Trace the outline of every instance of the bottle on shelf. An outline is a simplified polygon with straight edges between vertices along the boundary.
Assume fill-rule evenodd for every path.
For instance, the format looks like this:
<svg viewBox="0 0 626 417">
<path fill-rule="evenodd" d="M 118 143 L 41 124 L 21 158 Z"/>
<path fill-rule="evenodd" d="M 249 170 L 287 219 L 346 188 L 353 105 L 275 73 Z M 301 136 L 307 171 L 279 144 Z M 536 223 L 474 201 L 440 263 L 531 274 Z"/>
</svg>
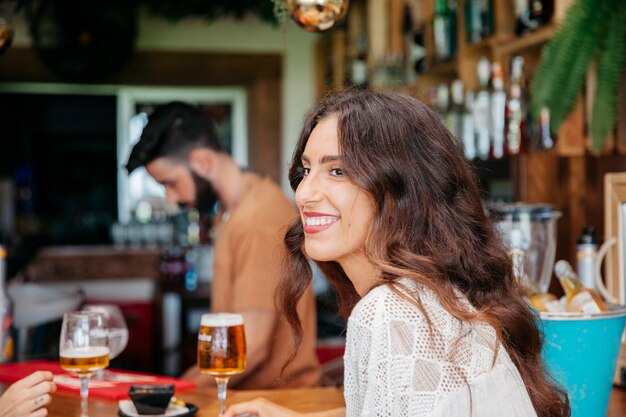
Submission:
<svg viewBox="0 0 626 417">
<path fill-rule="evenodd" d="M 595 265 L 598 247 L 598 241 L 596 235 L 596 229 L 592 226 L 588 226 L 583 228 L 579 237 L 576 242 L 576 253 L 577 257 L 576 270 L 581 280 L 581 282 L 585 287 L 597 290 L 595 283 Z"/>
<path fill-rule="evenodd" d="M 475 132 L 476 137 L 477 155 L 481 160 L 487 160 L 489 157 L 491 141 L 490 136 L 491 115 L 490 110 L 490 94 L 488 90 L 488 86 L 490 75 L 490 65 L 489 61 L 486 57 L 482 57 L 477 64 L 477 70 L 480 88 L 476 95 L 473 108 Z"/>
<path fill-rule="evenodd" d="M 366 88 L 368 84 L 367 54 L 368 47 L 367 37 L 363 32 L 358 36 L 356 48 L 357 56 L 351 61 L 351 81 L 354 86 L 360 88 Z"/>
<path fill-rule="evenodd" d="M 493 0 L 467 0 L 465 3 L 464 15 L 465 13 L 466 38 L 468 43 L 475 43 L 493 34 L 494 28 L 494 19 Z"/>
<path fill-rule="evenodd" d="M 514 4 L 516 18 L 515 27 L 515 31 L 517 35 L 524 35 L 534 31 L 549 23 L 552 17 L 554 9 L 554 0 L 515 0 L 515 6 Z"/>
<path fill-rule="evenodd" d="M 474 92 L 468 91 L 465 95 L 465 104 L 462 119 L 462 139 L 464 152 L 466 159 L 472 160 L 477 157 L 475 131 L 473 111 L 474 105 Z"/>
<path fill-rule="evenodd" d="M 509 154 L 514 155 L 518 154 L 523 151 L 525 140 L 524 136 L 525 132 L 528 104 L 522 94 L 523 84 L 523 67 L 524 59 L 520 56 L 516 56 L 512 58 L 511 69 L 511 83 L 506 108 L 506 127 L 505 129 L 507 150 Z"/>
<path fill-rule="evenodd" d="M 529 16 L 530 21 L 535 30 L 549 23 L 552 17 L 554 10 L 554 0 L 528 0 L 528 4 Z"/>
<path fill-rule="evenodd" d="M 413 15 L 411 6 L 408 3 L 404 5 L 402 25 L 403 40 L 404 70 L 404 79 L 407 86 L 413 87 L 416 83 L 416 75 L 415 62 L 419 59 L 418 50 L 416 50 L 415 37 L 416 28 L 413 19 Z"/>
<path fill-rule="evenodd" d="M 515 28 L 515 33 L 519 36 L 526 34 L 532 31 L 532 29 L 529 20 L 529 5 L 528 0 L 514 0 Z"/>
<path fill-rule="evenodd" d="M 15 350 L 14 341 L 13 314 L 13 305 L 6 291 L 7 271 L 7 251 L 5 247 L 0 245 L 0 363 L 10 362 L 13 359 Z"/>
<path fill-rule="evenodd" d="M 491 90 L 490 95 L 491 121 L 492 154 L 493 158 L 500 159 L 504 157 L 505 139 L 504 133 L 505 129 L 506 94 L 504 91 L 504 84 L 502 67 L 500 63 L 494 62 L 492 65 Z"/>
<path fill-rule="evenodd" d="M 606 311 L 607 309 L 606 305 L 598 293 L 593 289 L 585 287 L 569 262 L 560 259 L 555 265 L 554 271 L 561 284 L 566 296 L 566 311 L 571 312 L 579 312 L 592 313 Z"/>
<path fill-rule="evenodd" d="M 448 129 L 458 141 L 459 145 L 462 145 L 463 125 L 463 114 L 464 110 L 463 103 L 464 89 L 463 82 L 458 79 L 453 81 L 450 89 L 452 102 L 446 113 L 445 122 Z"/>
<path fill-rule="evenodd" d="M 448 85 L 444 83 L 440 83 L 437 87 L 434 94 L 434 107 L 441 120 L 445 123 L 445 119 L 449 108 L 449 89 Z"/>
<path fill-rule="evenodd" d="M 539 148 L 543 150 L 551 149 L 554 145 L 554 141 L 551 136 L 550 127 L 550 111 L 548 107 L 543 107 L 540 111 L 538 133 L 539 136 L 538 139 Z"/>
<path fill-rule="evenodd" d="M 435 14 L 433 20 L 433 36 L 435 47 L 435 57 L 437 61 L 446 61 L 452 59 L 456 52 L 456 0 L 435 0 Z"/>
</svg>

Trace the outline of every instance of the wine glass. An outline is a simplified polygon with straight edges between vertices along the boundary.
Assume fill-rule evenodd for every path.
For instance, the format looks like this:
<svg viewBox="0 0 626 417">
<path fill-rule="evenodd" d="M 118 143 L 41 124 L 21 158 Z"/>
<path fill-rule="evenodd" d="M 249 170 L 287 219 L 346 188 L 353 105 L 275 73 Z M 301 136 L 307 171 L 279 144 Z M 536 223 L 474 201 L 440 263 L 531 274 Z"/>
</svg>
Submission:
<svg viewBox="0 0 626 417">
<path fill-rule="evenodd" d="M 60 354 L 60 365 L 62 369 L 77 374 L 80 379 L 81 413 L 81 417 L 88 417 L 88 392 L 89 378 L 94 372 L 106 368 L 109 363 L 109 349 L 107 345 L 107 329 L 104 315 L 98 312 L 78 311 L 64 313 L 62 325 L 59 350 Z"/>
<path fill-rule="evenodd" d="M 221 416 L 225 411 L 225 405 L 227 385 L 230 376 L 243 372 L 246 366 L 246 348 L 243 317 L 239 314 L 227 313 L 202 314 L 198 338 L 198 364 L 200 372 L 215 376 L 217 384 L 217 392 Z"/>
<path fill-rule="evenodd" d="M 108 330 L 108 346 L 110 351 L 109 358 L 111 361 L 120 354 L 126 347 L 128 343 L 129 333 L 126 321 L 120 308 L 114 304 L 87 304 L 81 309 L 84 311 L 100 312 L 104 315 L 106 326 Z M 95 374 L 94 379 L 108 379 L 114 379 L 114 374 L 103 369 Z"/>
</svg>

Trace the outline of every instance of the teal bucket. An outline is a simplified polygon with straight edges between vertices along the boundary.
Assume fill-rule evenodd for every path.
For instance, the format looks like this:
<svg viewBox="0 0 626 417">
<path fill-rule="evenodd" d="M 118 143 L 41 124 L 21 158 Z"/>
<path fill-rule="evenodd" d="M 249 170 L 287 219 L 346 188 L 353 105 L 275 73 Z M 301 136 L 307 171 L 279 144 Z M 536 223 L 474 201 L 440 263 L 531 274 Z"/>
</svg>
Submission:
<svg viewBox="0 0 626 417">
<path fill-rule="evenodd" d="M 613 384 L 613 379 L 621 344 L 622 336 L 626 322 L 626 306 L 609 306 L 609 311 L 600 313 L 540 313 L 545 340 L 542 353 L 548 371 L 555 377 L 558 384 L 567 391 L 572 411 L 571 417 L 605 417 Z"/>
</svg>

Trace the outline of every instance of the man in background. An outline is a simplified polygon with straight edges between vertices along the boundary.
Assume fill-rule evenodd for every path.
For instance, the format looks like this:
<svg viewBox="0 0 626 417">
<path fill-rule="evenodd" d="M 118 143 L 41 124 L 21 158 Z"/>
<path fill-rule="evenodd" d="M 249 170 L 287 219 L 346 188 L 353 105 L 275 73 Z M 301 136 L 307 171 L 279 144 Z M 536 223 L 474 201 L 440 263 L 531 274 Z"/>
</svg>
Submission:
<svg viewBox="0 0 626 417">
<path fill-rule="evenodd" d="M 211 311 L 241 313 L 244 318 L 248 359 L 245 372 L 230 378 L 228 386 L 241 389 L 254 389 L 313 386 L 319 382 L 320 370 L 315 352 L 316 338 L 316 310 L 313 292 L 310 287 L 297 308 L 304 330 L 302 345 L 295 358 L 281 376 L 281 370 L 294 350 L 289 324 L 274 308 L 274 292 L 281 278 L 281 262 L 285 251 L 283 239 L 288 223 L 298 215 L 295 208 L 276 184 L 269 179 L 250 172 L 244 172 L 220 145 L 212 121 L 196 108 L 176 101 L 159 108 L 151 115 L 139 141 L 133 148 L 126 167 L 129 173 L 142 165 L 157 182 L 165 186 L 167 201 L 204 212 L 211 211 L 217 202 L 219 207 L 214 223 L 214 264 L 211 303 Z M 195 380 L 200 385 L 214 384 L 214 378 L 200 373 L 195 365 L 184 374 L 183 378 Z"/>
</svg>

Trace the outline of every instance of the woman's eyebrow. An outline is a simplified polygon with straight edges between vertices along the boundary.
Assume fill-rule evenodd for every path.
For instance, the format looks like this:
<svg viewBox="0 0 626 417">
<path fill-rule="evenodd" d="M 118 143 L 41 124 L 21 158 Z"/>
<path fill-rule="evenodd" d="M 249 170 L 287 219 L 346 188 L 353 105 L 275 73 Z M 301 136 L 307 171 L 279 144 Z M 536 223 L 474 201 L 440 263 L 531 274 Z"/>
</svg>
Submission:
<svg viewBox="0 0 626 417">
<path fill-rule="evenodd" d="M 326 155 L 322 157 L 319 162 L 321 165 L 326 164 L 332 162 L 340 161 L 343 159 L 338 155 Z"/>
</svg>

